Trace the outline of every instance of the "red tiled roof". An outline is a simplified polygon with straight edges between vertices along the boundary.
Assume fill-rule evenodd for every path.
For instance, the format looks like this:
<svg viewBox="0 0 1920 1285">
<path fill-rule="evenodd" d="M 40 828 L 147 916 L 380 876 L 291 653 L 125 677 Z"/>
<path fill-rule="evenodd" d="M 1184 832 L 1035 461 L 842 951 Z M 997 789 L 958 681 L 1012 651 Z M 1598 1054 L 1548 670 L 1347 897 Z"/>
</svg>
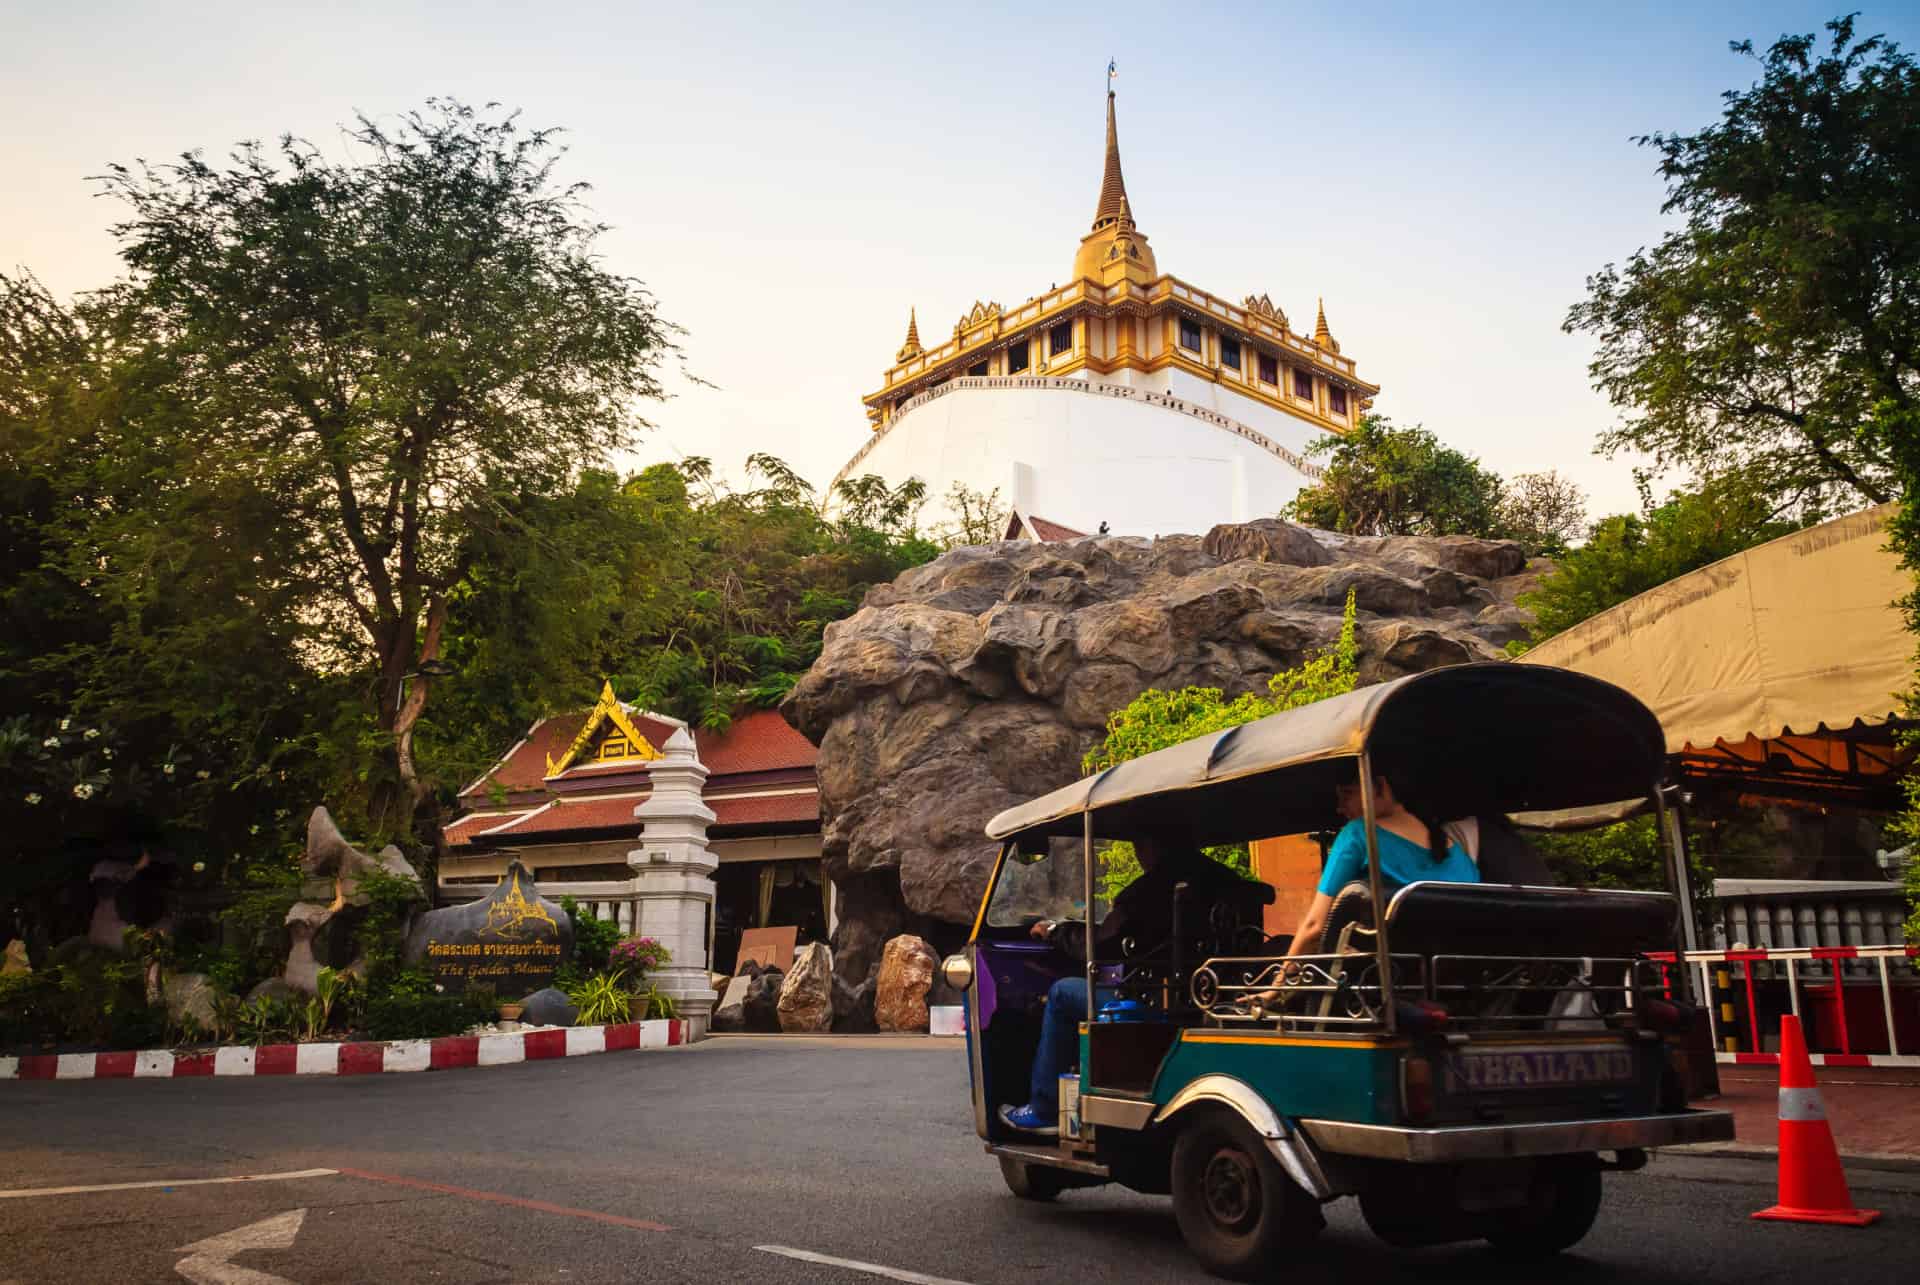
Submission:
<svg viewBox="0 0 1920 1285">
<path fill-rule="evenodd" d="M 523 809 L 509 812 L 476 813 L 461 817 L 444 828 L 443 833 L 449 847 L 465 846 L 471 844 L 477 835 L 489 829 L 507 824 L 531 809 Z"/>
<path fill-rule="evenodd" d="M 818 749 L 774 710 L 754 710 L 733 719 L 725 734 L 696 729 L 694 733 L 699 757 L 714 777 L 731 774 L 816 766 Z"/>
<path fill-rule="evenodd" d="M 628 793 L 620 797 L 580 798 L 561 801 L 537 810 L 516 821 L 503 815 L 465 817 L 447 829 L 449 846 L 480 846 L 576 831 L 626 830 L 638 838 L 641 826 L 633 811 L 647 796 Z M 808 790 L 799 793 L 708 798 L 705 803 L 716 813 L 714 828 L 819 821 L 818 791 Z M 476 840 L 476 834 L 495 829 L 486 839 Z"/>
<path fill-rule="evenodd" d="M 814 767 L 818 750 L 773 710 L 755 710 L 734 719 L 725 733 L 693 729 L 699 756 L 714 777 L 739 773 Z M 490 781 L 509 791 L 540 790 L 545 780 L 548 757 L 559 759 L 577 736 L 591 711 L 581 711 L 542 719 L 500 765 L 460 796 L 474 803 L 486 797 Z M 637 712 L 631 716 L 636 730 L 661 749 L 678 726 Z M 589 767 L 584 763 L 570 767 L 563 777 L 572 781 L 614 769 L 607 767 Z M 643 760 L 624 763 L 625 770 L 645 769 Z"/>
<path fill-rule="evenodd" d="M 1026 519 L 1028 524 L 1040 540 L 1046 542 L 1075 540 L 1085 538 L 1086 534 L 1060 524 L 1029 514 Z"/>
</svg>

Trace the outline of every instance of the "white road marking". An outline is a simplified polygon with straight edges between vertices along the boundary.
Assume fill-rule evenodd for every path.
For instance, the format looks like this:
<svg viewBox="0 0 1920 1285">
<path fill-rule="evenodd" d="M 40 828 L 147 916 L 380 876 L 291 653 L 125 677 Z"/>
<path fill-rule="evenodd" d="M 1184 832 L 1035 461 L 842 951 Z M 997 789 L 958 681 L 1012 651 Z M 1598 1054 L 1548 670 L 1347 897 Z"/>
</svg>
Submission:
<svg viewBox="0 0 1920 1285">
<path fill-rule="evenodd" d="M 0 1189 L 0 1199 L 42 1197 L 146 1189 L 276 1181 L 335 1176 L 338 1170 L 322 1168 L 297 1171 L 224 1177 L 163 1180 L 49 1188 Z"/>
<path fill-rule="evenodd" d="M 181 1247 L 176 1251 L 190 1255 L 175 1265 L 175 1272 L 196 1285 L 295 1285 L 287 1278 L 235 1265 L 229 1261 L 234 1255 L 251 1250 L 292 1248 L 307 1210 L 302 1207 Z"/>
<path fill-rule="evenodd" d="M 855 1260 L 829 1256 L 795 1248 L 773 1245 L 759 1245 L 756 1250 L 807 1262 L 838 1267 L 917 1285 L 968 1285 L 964 1282 Z"/>
</svg>

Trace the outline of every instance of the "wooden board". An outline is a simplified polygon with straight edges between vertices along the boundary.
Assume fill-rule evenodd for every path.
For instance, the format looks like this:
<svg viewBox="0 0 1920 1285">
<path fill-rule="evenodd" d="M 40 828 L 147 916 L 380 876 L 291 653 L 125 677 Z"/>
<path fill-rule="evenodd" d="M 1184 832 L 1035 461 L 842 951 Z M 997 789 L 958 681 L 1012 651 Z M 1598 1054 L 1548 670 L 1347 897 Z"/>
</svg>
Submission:
<svg viewBox="0 0 1920 1285">
<path fill-rule="evenodd" d="M 1264 910 L 1264 928 L 1269 935 L 1292 934 L 1313 898 L 1322 867 L 1320 845 L 1306 834 L 1257 840 L 1251 844 L 1251 858 L 1255 877 L 1272 886 L 1276 894 L 1275 901 Z"/>
<path fill-rule="evenodd" d="M 796 949 L 798 928 L 793 926 L 748 929 L 743 932 L 736 962 L 736 974 L 745 962 L 750 961 L 779 968 L 784 973 L 790 970 Z"/>
</svg>

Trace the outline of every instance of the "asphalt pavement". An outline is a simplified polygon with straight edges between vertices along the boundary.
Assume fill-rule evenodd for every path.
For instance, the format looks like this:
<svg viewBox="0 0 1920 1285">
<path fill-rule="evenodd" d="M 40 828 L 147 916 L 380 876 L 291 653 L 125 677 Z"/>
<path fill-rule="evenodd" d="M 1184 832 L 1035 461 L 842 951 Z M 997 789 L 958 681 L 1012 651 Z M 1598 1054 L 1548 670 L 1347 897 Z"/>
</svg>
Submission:
<svg viewBox="0 0 1920 1285">
<path fill-rule="evenodd" d="M 972 1132 L 961 1047 L 956 1040 L 727 1039 L 672 1050 L 440 1073 L 339 1078 L 45 1082 L 0 1084 L 0 1283 L 199 1281 L 226 1285 L 382 1281 L 994 1282 L 1203 1280 L 1184 1252 L 1167 1200 L 1109 1188 L 1071 1192 L 1051 1206 L 1015 1201 Z M 1772 1168 L 1747 1159 L 1659 1157 L 1645 1173 L 1609 1176 L 1601 1222 L 1573 1254 L 1518 1274 L 1476 1245 L 1395 1252 L 1371 1238 L 1349 1200 L 1330 1207 L 1328 1231 L 1283 1274 L 1288 1281 L 1798 1282 L 1910 1281 L 1920 1257 L 1920 1174 L 1862 1170 L 1852 1175 L 1858 1203 L 1883 1210 L 1883 1222 L 1865 1230 L 1750 1222 L 1748 1213 L 1773 1202 Z"/>
</svg>

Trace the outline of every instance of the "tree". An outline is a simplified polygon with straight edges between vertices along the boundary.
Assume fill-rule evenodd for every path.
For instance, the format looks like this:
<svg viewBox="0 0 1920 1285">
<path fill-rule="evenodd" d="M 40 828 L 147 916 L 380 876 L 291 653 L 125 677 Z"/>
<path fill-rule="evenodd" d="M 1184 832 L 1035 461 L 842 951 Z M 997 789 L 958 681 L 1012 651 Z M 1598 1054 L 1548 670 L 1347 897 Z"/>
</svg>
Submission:
<svg viewBox="0 0 1920 1285">
<path fill-rule="evenodd" d="M 1109 717 L 1105 737 L 1083 756 L 1083 772 L 1090 773 L 1201 736 L 1352 691 L 1357 684 L 1356 598 L 1350 590 L 1344 609 L 1341 631 L 1333 646 L 1299 665 L 1271 676 L 1266 693 L 1247 693 L 1228 701 L 1220 689 L 1193 687 L 1172 691 L 1149 689 Z M 1102 856 L 1102 887 L 1109 900 L 1140 874 L 1141 869 L 1129 843 L 1111 844 Z M 1235 844 L 1208 849 L 1208 855 L 1243 873 L 1250 873 L 1248 846 Z"/>
<path fill-rule="evenodd" d="M 946 549 L 991 543 L 1001 540 L 1005 535 L 1011 508 L 1001 500 L 998 487 L 984 493 L 956 481 L 949 489 L 947 503 L 952 518 L 935 533 L 940 544 Z"/>
<path fill-rule="evenodd" d="M 1322 481 L 1301 491 L 1283 515 L 1309 526 L 1359 535 L 1498 535 L 1500 527 L 1501 480 L 1473 458 L 1446 447 L 1422 427 L 1397 428 L 1384 416 L 1366 415 L 1349 435 L 1323 437 L 1308 450 L 1330 458 Z"/>
<path fill-rule="evenodd" d="M 1507 482 L 1497 521 L 1503 534 L 1526 545 L 1530 552 L 1559 556 L 1587 530 L 1586 494 L 1577 483 L 1553 470 L 1518 474 Z"/>
<path fill-rule="evenodd" d="M 103 182 L 132 212 L 115 230 L 133 277 L 118 292 L 123 324 L 143 345 L 120 373 L 121 386 L 149 394 L 122 434 L 154 468 L 172 533 L 153 530 L 154 504 L 120 527 L 107 575 L 138 584 L 153 544 L 220 529 L 226 517 L 211 497 L 259 497 L 252 547 L 273 564 L 278 590 L 297 602 L 309 654 L 323 667 L 368 674 L 365 692 L 388 766 L 371 810 L 378 828 L 403 833 L 431 786 L 415 764 L 414 730 L 426 706 L 454 602 L 469 592 L 484 558 L 495 577 L 510 575 L 532 508 L 570 488 L 579 466 L 632 443 L 640 426 L 632 404 L 660 393 L 653 374 L 672 337 L 640 283 L 603 270 L 592 251 L 601 226 L 583 216 L 580 187 L 555 183 L 556 134 L 521 127 L 514 116 L 438 100 L 389 129 L 362 117 L 346 136 L 365 159 L 336 163 L 306 141 L 285 136 L 275 149 L 244 143 L 221 169 L 190 153 L 171 165 L 112 168 Z"/>
<path fill-rule="evenodd" d="M 1607 452 L 1630 449 L 1707 476 L 1738 469 L 1756 478 L 1767 493 L 1814 507 L 1887 501 L 1897 491 L 1891 435 L 1872 426 L 1913 411 L 1920 384 L 1920 73 L 1896 46 L 1877 36 L 1856 40 L 1851 15 L 1826 24 L 1830 39 L 1822 54 L 1813 35 L 1782 37 L 1761 57 L 1746 40 L 1731 49 L 1760 63 L 1760 80 L 1725 96 L 1721 120 L 1693 134 L 1652 134 L 1636 141 L 1657 151 L 1668 191 L 1663 210 L 1685 221 L 1655 246 L 1589 277 L 1587 298 L 1571 308 L 1564 328 L 1594 336 L 1593 381 L 1628 417 L 1600 440 Z"/>
<path fill-rule="evenodd" d="M 1687 572 L 1797 529 L 1800 522 L 1779 518 L 1771 501 L 1755 490 L 1749 477 L 1735 475 L 1714 480 L 1691 491 L 1674 491 L 1662 505 L 1649 504 L 1641 514 L 1612 515 L 1595 524 L 1585 545 L 1566 552 L 1533 592 L 1520 595 L 1519 605 L 1534 612 L 1533 639 L 1539 643 L 1591 616 Z"/>
</svg>

